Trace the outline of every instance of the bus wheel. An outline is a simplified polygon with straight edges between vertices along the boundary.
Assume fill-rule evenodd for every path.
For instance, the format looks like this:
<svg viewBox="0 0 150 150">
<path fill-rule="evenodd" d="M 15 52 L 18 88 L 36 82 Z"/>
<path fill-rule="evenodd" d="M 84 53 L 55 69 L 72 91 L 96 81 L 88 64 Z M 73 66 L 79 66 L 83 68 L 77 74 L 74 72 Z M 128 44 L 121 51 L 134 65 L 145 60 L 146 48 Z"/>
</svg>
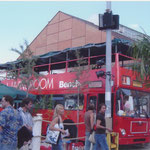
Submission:
<svg viewBox="0 0 150 150">
<path fill-rule="evenodd" d="M 69 130 L 70 136 L 66 137 L 67 138 L 76 138 L 77 136 L 77 129 L 76 125 L 64 125 L 64 129 L 66 130 L 67 128 Z M 67 119 L 62 122 L 64 123 L 74 123 L 72 120 L 68 119 Z"/>
</svg>

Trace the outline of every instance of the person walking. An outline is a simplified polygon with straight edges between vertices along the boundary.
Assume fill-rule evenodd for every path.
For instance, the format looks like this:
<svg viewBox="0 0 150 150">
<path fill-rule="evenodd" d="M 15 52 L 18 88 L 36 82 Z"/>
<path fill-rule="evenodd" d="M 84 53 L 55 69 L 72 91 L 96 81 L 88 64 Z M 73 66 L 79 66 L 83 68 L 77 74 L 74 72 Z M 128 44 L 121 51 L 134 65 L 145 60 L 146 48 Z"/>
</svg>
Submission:
<svg viewBox="0 0 150 150">
<path fill-rule="evenodd" d="M 55 131 L 60 131 L 61 135 L 60 133 L 57 144 L 52 144 L 52 150 L 61 150 L 65 149 L 63 147 L 62 138 L 61 134 L 66 134 L 66 130 L 65 132 L 62 119 L 62 117 L 64 114 L 64 106 L 61 104 L 57 104 L 54 111 L 53 119 L 50 125 L 50 130 Z M 55 125 L 58 124 L 59 127 L 57 129 Z"/>
<path fill-rule="evenodd" d="M 98 115 L 97 113 L 96 122 L 96 128 L 95 139 L 96 143 L 95 150 L 97 150 L 101 148 L 101 150 L 109 150 L 106 138 L 106 130 L 109 130 L 107 131 L 112 132 L 112 130 L 106 127 L 105 117 L 106 105 L 102 103 L 100 106 L 99 111 Z"/>
<path fill-rule="evenodd" d="M 32 108 L 33 102 L 31 98 L 24 98 L 22 101 L 21 106 L 18 110 L 18 111 L 21 116 L 23 120 L 23 125 L 21 129 L 19 130 L 18 135 L 18 148 L 21 148 L 23 150 L 23 149 L 27 149 L 31 143 L 32 136 L 32 132 L 33 122 L 32 116 L 30 112 Z"/>
<path fill-rule="evenodd" d="M 17 148 L 17 136 L 18 130 L 22 127 L 23 123 L 23 121 L 17 110 L 16 111 L 13 107 L 13 98 L 11 96 L 7 95 L 6 95 L 4 96 L 3 97 L 1 101 L 2 107 L 3 108 L 4 108 L 0 113 L 0 150 L 16 150 Z"/>
<path fill-rule="evenodd" d="M 89 104 L 88 109 L 85 113 L 84 119 L 85 125 L 85 137 L 86 135 L 85 140 L 85 150 L 90 150 L 91 143 L 92 144 L 94 144 L 90 142 L 89 139 L 90 134 L 93 130 L 94 124 L 94 104 Z"/>
</svg>

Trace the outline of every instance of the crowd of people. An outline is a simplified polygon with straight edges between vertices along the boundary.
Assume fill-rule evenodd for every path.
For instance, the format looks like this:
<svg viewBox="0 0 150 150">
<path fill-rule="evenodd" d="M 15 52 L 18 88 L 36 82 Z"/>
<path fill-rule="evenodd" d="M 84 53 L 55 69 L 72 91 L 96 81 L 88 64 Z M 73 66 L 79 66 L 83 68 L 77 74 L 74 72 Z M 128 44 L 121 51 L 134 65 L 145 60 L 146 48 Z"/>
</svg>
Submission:
<svg viewBox="0 0 150 150">
<path fill-rule="evenodd" d="M 22 150 L 26 147 L 28 147 L 28 148 L 27 149 L 29 150 L 29 146 L 30 142 L 32 138 L 32 125 L 33 127 L 32 117 L 30 113 L 30 109 L 32 108 L 32 99 L 28 98 L 23 99 L 21 105 L 21 106 L 18 110 L 14 109 L 13 104 L 13 99 L 11 96 L 7 95 L 6 95 L 2 97 L 1 104 L 3 109 L 0 113 L 0 150 Z"/>
<path fill-rule="evenodd" d="M 30 111 L 31 111 L 32 105 L 33 104 L 32 99 L 28 98 L 23 99 L 20 107 L 16 110 L 13 106 L 13 98 L 10 96 L 6 95 L 2 97 L 1 104 L 3 109 L 0 113 L 0 150 L 30 150 L 31 146 L 32 135 L 33 121 Z M 57 104 L 54 111 L 53 119 L 50 125 L 50 130 L 59 131 L 61 132 L 57 144 L 52 144 L 52 150 L 63 150 L 62 136 L 65 134 L 67 135 L 65 136 L 69 136 L 69 133 L 66 134 L 66 132 L 64 129 L 62 117 L 64 113 L 64 106 L 60 104 Z M 54 126 L 59 123 L 59 127 Z"/>
<path fill-rule="evenodd" d="M 17 109 L 17 110 L 13 108 L 13 100 L 12 96 L 4 95 L 1 101 L 1 104 L 3 109 L 0 113 L 0 149 L 3 150 L 22 150 L 26 149 L 30 150 L 30 148 L 32 137 L 32 132 L 33 124 L 32 117 L 30 111 L 32 107 L 33 104 L 32 99 L 28 98 L 23 99 L 21 105 L 21 107 Z M 95 111 L 94 113 L 95 108 L 94 104 L 88 104 L 88 109 L 84 116 L 85 120 L 85 137 L 86 135 L 85 142 L 85 150 L 90 150 L 91 145 L 93 150 L 97 150 L 101 148 L 101 150 L 108 150 L 108 147 L 106 139 L 106 131 L 107 129 L 110 133 L 112 130 L 106 127 L 105 116 L 106 106 L 105 104 L 101 104 L 99 108 L 99 111 L 96 116 Z M 57 144 L 52 144 L 52 150 L 64 150 L 63 145 L 62 138 L 64 135 L 69 136 L 69 133 L 65 133 L 67 132 L 64 128 L 63 124 L 64 106 L 61 104 L 57 104 L 55 108 L 52 121 L 49 127 L 50 130 L 55 131 L 59 131 L 60 133 L 58 139 Z M 91 132 L 95 131 L 95 144 L 94 144 L 89 141 L 89 137 L 91 133 Z"/>
</svg>

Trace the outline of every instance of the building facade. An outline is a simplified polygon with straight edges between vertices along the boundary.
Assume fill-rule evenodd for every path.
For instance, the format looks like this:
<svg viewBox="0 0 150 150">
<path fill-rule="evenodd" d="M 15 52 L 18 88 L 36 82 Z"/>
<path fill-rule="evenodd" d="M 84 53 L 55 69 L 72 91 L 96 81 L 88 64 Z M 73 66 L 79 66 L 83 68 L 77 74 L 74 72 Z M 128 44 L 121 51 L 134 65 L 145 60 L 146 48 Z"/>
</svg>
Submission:
<svg viewBox="0 0 150 150">
<path fill-rule="evenodd" d="M 33 53 L 33 55 L 39 55 L 52 51 L 57 51 L 69 48 L 81 46 L 91 43 L 102 43 L 106 41 L 106 32 L 104 31 L 99 30 L 98 26 L 92 23 L 87 21 L 70 15 L 63 12 L 59 11 L 36 37 L 30 44 L 30 48 Z M 119 31 L 112 31 L 112 39 L 117 38 L 122 38 L 127 40 L 131 40 L 132 38 L 126 34 L 123 33 L 124 30 L 125 32 L 127 28 L 125 26 L 121 27 Z"/>
</svg>

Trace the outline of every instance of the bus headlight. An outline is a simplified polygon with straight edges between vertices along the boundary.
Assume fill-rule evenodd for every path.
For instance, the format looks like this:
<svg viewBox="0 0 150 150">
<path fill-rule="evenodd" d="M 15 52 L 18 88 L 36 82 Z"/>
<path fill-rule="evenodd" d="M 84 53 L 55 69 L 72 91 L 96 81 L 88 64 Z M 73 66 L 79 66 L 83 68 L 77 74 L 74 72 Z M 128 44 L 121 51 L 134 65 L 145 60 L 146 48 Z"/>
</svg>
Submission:
<svg viewBox="0 0 150 150">
<path fill-rule="evenodd" d="M 121 133 L 124 137 L 126 134 L 126 133 L 125 129 L 121 129 Z"/>
</svg>

